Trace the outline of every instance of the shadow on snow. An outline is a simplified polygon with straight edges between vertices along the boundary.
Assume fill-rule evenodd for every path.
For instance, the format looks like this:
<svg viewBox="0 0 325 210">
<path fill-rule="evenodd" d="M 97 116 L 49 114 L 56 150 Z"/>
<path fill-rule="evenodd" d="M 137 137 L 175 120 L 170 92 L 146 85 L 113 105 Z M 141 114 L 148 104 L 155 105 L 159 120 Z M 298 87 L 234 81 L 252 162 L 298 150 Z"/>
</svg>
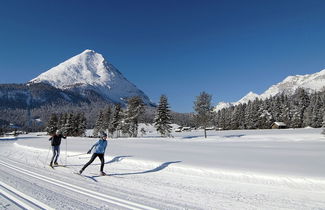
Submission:
<svg viewBox="0 0 325 210">
<path fill-rule="evenodd" d="M 156 168 L 144 171 L 135 172 L 123 173 L 119 173 L 109 174 L 106 176 L 115 176 L 119 178 L 123 178 L 118 176 L 134 175 L 144 174 L 148 173 L 152 173 L 160 171 L 164 169 L 170 165 L 170 164 L 179 163 L 183 161 L 172 161 L 170 162 L 166 162 L 157 167 Z M 92 176 L 88 176 L 84 175 L 86 177 L 94 181 L 94 182 L 98 182 L 96 178 L 100 177 L 102 176 L 96 175 Z M 116 159 L 115 158 L 108 162 L 116 162 L 112 160 Z M 117 158 L 121 157 L 120 155 L 119 157 L 115 157 Z M 122 157 L 124 157 L 123 155 Z"/>
<path fill-rule="evenodd" d="M 129 157 L 133 157 L 131 156 L 118 156 L 116 157 L 115 157 L 111 160 L 104 163 L 104 164 L 108 164 L 116 162 L 120 162 L 121 161 L 125 158 Z M 81 166 L 85 165 L 88 161 L 83 164 L 75 165 L 66 165 L 69 166 Z M 102 164 L 98 163 L 93 164 L 93 163 L 90 165 L 100 165 Z M 90 157 L 88 157 L 86 158 L 90 160 Z"/>
<path fill-rule="evenodd" d="M 133 172 L 125 173 L 121 173 L 109 174 L 109 176 L 117 176 L 134 175 L 143 174 L 157 172 L 162 170 L 169 166 L 170 164 L 179 163 L 183 161 L 172 161 L 170 162 L 166 162 L 157 167 L 153 169 L 139 172 Z"/>
</svg>

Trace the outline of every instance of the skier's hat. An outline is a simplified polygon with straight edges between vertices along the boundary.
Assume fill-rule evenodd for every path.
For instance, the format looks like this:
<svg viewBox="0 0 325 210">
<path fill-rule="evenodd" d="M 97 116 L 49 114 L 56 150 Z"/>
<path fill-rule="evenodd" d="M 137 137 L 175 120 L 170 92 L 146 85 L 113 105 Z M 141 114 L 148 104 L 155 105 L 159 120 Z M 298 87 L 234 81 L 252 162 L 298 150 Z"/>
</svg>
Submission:
<svg viewBox="0 0 325 210">
<path fill-rule="evenodd" d="M 56 130 L 56 133 L 57 135 L 62 134 L 61 130 Z"/>
<path fill-rule="evenodd" d="M 106 137 L 107 137 L 107 134 L 105 132 L 101 132 L 100 135 L 101 138 Z"/>
</svg>

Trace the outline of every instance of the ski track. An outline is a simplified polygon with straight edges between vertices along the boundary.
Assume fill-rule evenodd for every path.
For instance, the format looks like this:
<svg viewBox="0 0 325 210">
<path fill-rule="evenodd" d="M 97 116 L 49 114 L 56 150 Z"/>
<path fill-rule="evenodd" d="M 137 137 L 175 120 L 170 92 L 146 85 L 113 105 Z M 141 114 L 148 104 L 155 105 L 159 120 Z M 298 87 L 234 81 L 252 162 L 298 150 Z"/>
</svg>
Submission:
<svg viewBox="0 0 325 210">
<path fill-rule="evenodd" d="M 66 190 L 72 191 L 76 193 L 84 195 L 112 204 L 128 209 L 145 209 L 152 210 L 156 209 L 143 205 L 122 199 L 104 194 L 99 193 L 95 191 L 90 190 L 86 188 L 80 187 L 76 185 L 70 184 L 71 183 L 61 181 L 45 176 L 39 174 L 22 168 L 10 163 L 9 164 L 0 160 L 0 165 L 7 168 L 19 173 L 21 173 L 25 175 L 42 181 L 50 184 L 55 185 Z"/>
<path fill-rule="evenodd" d="M 25 194 L 6 184 L 2 182 L 0 182 L 0 194 L 1 194 L 6 198 L 16 204 L 16 205 L 25 209 L 33 209 L 37 208 L 41 209 L 54 210 L 54 209 L 35 199 Z"/>
<path fill-rule="evenodd" d="M 64 183 L 70 183 L 77 187 L 81 186 L 96 192 L 101 192 L 108 195 L 112 194 L 127 200 L 134 201 L 161 209 L 299 209 L 316 209 L 321 210 L 325 209 L 325 180 L 313 178 L 258 174 L 235 171 L 202 169 L 180 166 L 177 162 L 169 164 L 166 168 L 160 169 L 164 164 L 157 162 L 135 160 L 131 157 L 114 157 L 105 167 L 110 176 L 106 177 L 97 176 L 99 167 L 99 161 L 95 162 L 86 169 L 84 174 L 89 177 L 75 175 L 71 172 L 78 171 L 87 160 L 79 157 L 72 157 L 68 159 L 68 167 L 58 167 L 53 170 L 47 166 L 51 156 L 46 149 L 34 149 L 26 146 L 12 145 L 6 144 L 6 152 L 0 154 L 0 163 L 5 164 L 13 164 L 13 168 L 27 170 L 45 176 L 53 177 Z M 0 170 L 2 182 L 7 182 L 26 194 L 31 193 L 38 197 L 41 201 L 59 209 L 68 209 L 72 208 L 87 209 L 98 208 L 97 204 L 86 195 L 71 196 L 69 189 L 55 188 L 48 183 L 45 189 L 40 186 L 34 186 L 32 191 L 27 189 L 36 182 L 31 179 L 27 178 L 27 184 L 20 180 L 22 175 L 11 176 L 12 171 L 8 170 L 4 172 Z M 0 203 L 5 209 L 8 204 L 0 199 Z M 55 201 L 59 196 L 63 196 L 65 200 Z M 61 153 L 60 159 L 64 161 L 64 154 Z M 107 208 L 104 203 L 100 208 Z"/>
</svg>

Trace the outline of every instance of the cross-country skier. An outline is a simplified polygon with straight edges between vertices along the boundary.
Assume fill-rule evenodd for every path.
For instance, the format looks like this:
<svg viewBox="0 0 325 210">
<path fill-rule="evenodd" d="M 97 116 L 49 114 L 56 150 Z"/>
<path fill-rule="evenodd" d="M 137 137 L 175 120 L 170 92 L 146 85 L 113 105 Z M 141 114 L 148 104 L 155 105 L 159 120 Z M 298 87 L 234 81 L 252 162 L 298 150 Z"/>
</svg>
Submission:
<svg viewBox="0 0 325 210">
<path fill-rule="evenodd" d="M 104 167 L 104 154 L 108 143 L 107 140 L 107 134 L 103 132 L 100 135 L 101 139 L 96 142 L 87 153 L 88 154 L 90 154 L 93 148 L 95 148 L 94 151 L 94 152 L 91 158 L 83 167 L 79 172 L 80 174 L 94 161 L 96 157 L 100 157 L 99 158 L 101 162 L 100 173 L 100 175 L 104 176 L 107 174 L 103 171 Z"/>
<path fill-rule="evenodd" d="M 62 138 L 66 139 L 66 136 L 62 135 L 62 132 L 59 130 L 57 130 L 55 134 L 51 137 L 50 136 L 49 141 L 51 141 L 51 143 L 53 155 L 51 159 L 50 166 L 53 167 L 53 160 L 56 167 L 58 165 L 57 161 L 60 153 L 60 148 L 61 140 Z"/>
</svg>

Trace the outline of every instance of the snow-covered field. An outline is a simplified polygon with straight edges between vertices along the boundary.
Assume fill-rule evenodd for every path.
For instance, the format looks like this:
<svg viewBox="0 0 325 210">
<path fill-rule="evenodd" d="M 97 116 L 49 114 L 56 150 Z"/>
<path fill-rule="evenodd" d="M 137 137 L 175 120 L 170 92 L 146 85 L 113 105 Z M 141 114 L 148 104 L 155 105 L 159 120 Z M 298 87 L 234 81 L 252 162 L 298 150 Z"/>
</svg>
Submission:
<svg viewBox="0 0 325 210">
<path fill-rule="evenodd" d="M 148 132 L 144 137 L 115 139 L 110 140 L 105 157 L 105 170 L 110 176 L 98 176 L 100 164 L 98 159 L 84 171 L 84 176 L 74 174 L 89 160 L 90 155 L 84 154 L 97 139 L 70 137 L 62 141 L 60 163 L 67 167 L 48 168 L 50 157 L 48 136 L 33 134 L 19 136 L 17 140 L 4 140 L 0 142 L 0 209 L 19 209 L 28 206 L 32 208 L 79 209 L 233 209 L 325 209 L 325 139 L 321 133 L 321 129 L 289 129 L 283 130 L 209 131 L 208 138 L 204 140 L 202 131 L 173 133 L 174 138 L 162 138 L 154 132 Z"/>
</svg>

